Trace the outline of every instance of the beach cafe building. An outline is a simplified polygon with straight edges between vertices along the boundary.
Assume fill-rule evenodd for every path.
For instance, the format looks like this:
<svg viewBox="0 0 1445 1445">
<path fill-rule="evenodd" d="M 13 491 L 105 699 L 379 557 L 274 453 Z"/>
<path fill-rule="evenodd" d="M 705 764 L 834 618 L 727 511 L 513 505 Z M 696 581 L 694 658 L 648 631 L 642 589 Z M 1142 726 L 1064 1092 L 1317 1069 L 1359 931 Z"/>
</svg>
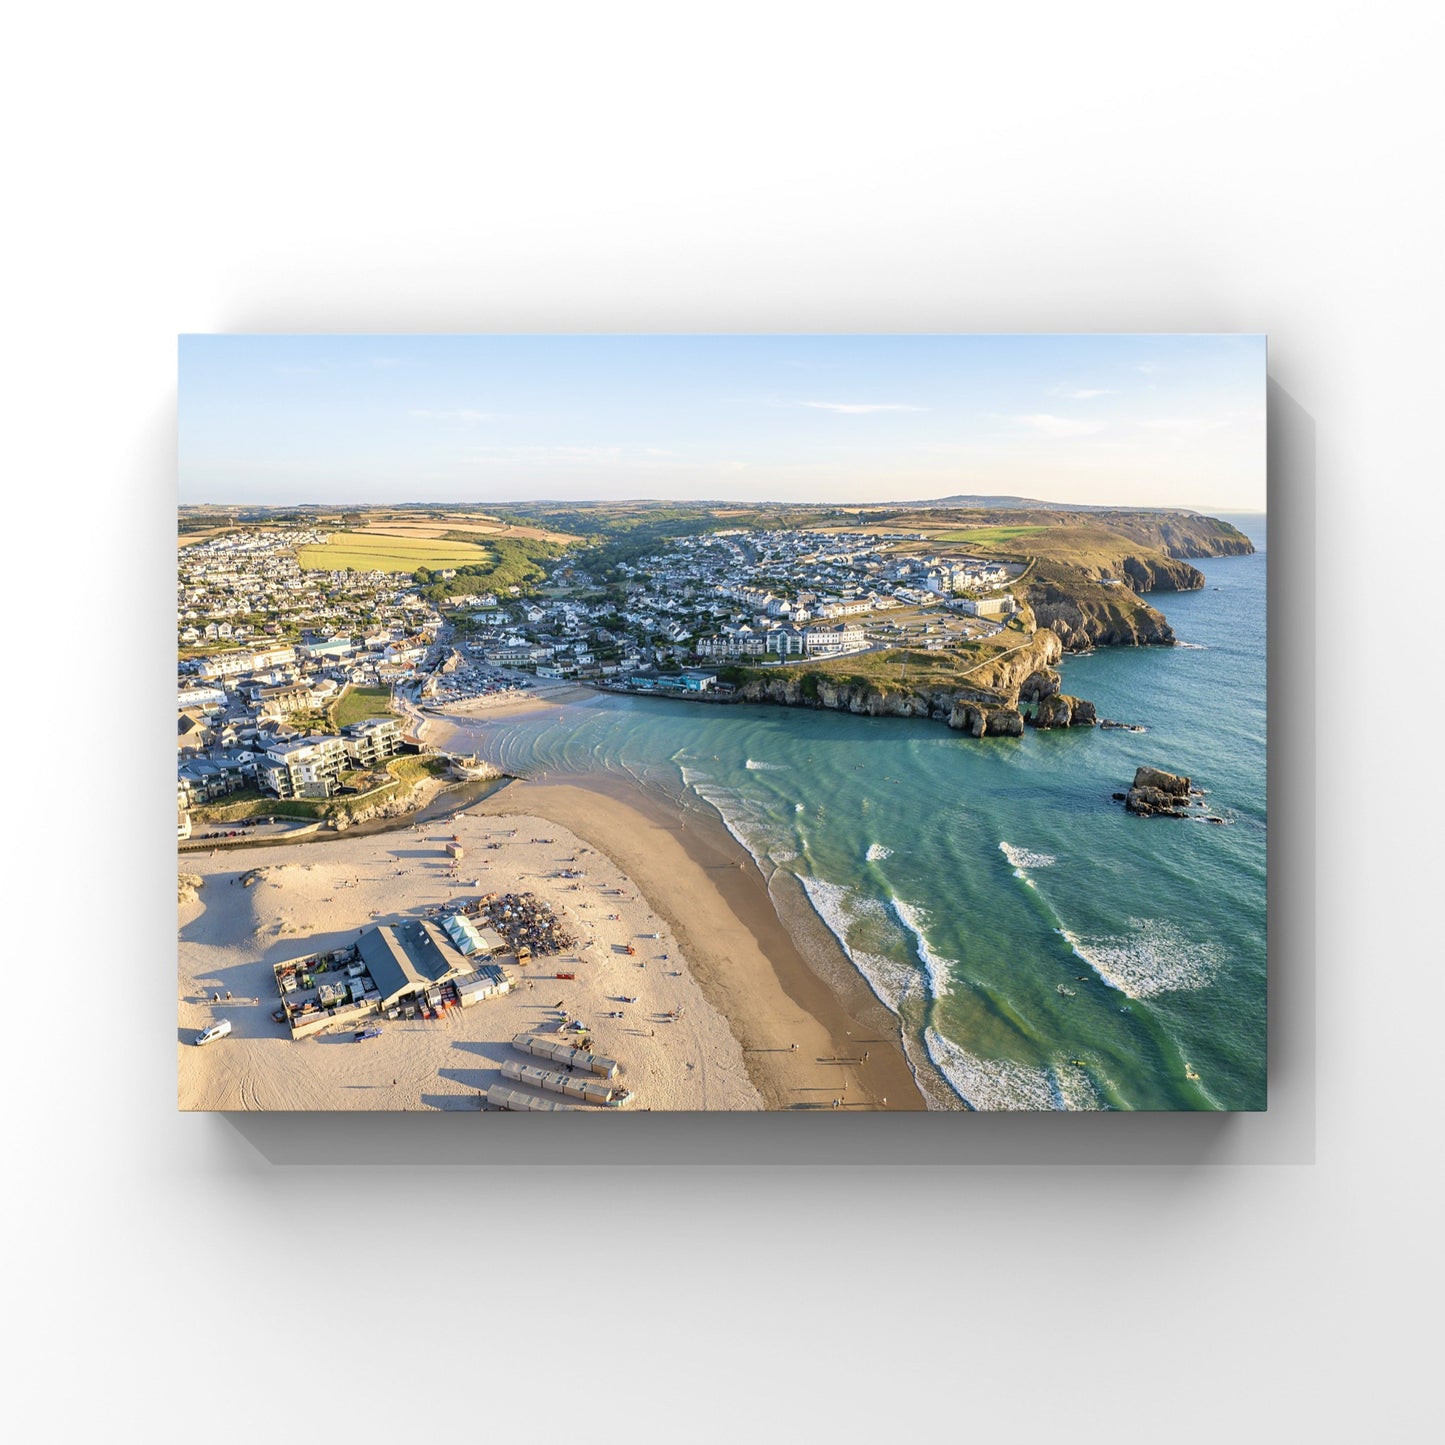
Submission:
<svg viewBox="0 0 1445 1445">
<path fill-rule="evenodd" d="M 487 950 L 470 959 L 455 946 L 447 932 L 428 920 L 412 920 L 364 929 L 352 948 L 326 957 L 336 972 L 361 970 L 360 979 L 343 978 L 341 988 L 314 976 L 321 972 L 311 959 L 274 965 L 292 1038 L 300 1039 L 333 1025 L 354 1023 L 371 1014 L 411 1017 L 416 1009 L 446 1009 L 446 996 L 455 991 L 453 1002 L 465 1007 L 512 990 L 512 980 Z M 316 999 L 297 991 L 298 982 L 318 991 Z"/>
<path fill-rule="evenodd" d="M 443 931 L 428 921 L 412 920 L 394 925 L 384 925 L 365 930 L 357 941 L 358 962 L 363 964 L 379 997 L 377 1005 L 383 1011 L 412 998 L 423 997 L 431 989 L 467 971 L 468 962 Z"/>
<path fill-rule="evenodd" d="M 441 984 L 450 983 L 455 989 L 462 1008 L 511 990 L 511 980 L 500 966 L 489 960 L 507 947 L 502 938 L 490 929 L 476 929 L 467 921 L 470 932 L 477 937 L 477 947 L 463 952 L 449 935 L 455 919 L 448 919 L 443 929 L 428 921 L 413 920 L 366 930 L 357 942 L 358 961 L 364 965 L 377 995 L 376 1006 L 383 1013 L 412 1002 L 431 1001 Z"/>
</svg>

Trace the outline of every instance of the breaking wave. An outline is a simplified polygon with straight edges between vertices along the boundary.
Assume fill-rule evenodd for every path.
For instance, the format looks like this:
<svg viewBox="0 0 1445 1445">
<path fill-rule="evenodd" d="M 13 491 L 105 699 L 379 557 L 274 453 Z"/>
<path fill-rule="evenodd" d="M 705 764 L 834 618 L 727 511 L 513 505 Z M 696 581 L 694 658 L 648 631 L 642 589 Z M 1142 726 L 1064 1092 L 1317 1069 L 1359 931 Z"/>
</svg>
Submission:
<svg viewBox="0 0 1445 1445">
<path fill-rule="evenodd" d="M 1050 1074 L 1045 1070 L 1006 1060 L 985 1059 L 968 1051 L 929 1027 L 923 1034 L 929 1058 L 964 1103 L 978 1111 L 1050 1111 L 1063 1107 Z"/>
<path fill-rule="evenodd" d="M 1138 1001 L 1164 993 L 1197 990 L 1210 985 L 1224 962 L 1224 951 L 1215 943 L 1190 941 L 1174 925 L 1158 920 L 1131 920 L 1130 934 L 1098 938 L 1080 938 L 1066 928 L 1058 929 L 1077 957 L 1089 964 L 1103 982 Z"/>
<path fill-rule="evenodd" d="M 917 952 L 927 972 L 930 992 L 934 998 L 940 998 L 950 993 L 951 970 L 957 961 L 943 958 L 934 953 L 927 940 L 921 914 L 902 900 L 894 897 L 891 902 L 894 913 L 912 937 Z"/>
<path fill-rule="evenodd" d="M 802 873 L 796 875 L 814 909 L 838 941 L 845 953 L 882 1003 L 895 1013 L 899 1012 L 902 1003 L 920 988 L 921 981 L 916 971 L 907 965 L 873 952 L 851 946 L 848 937 L 852 925 L 864 920 L 876 920 L 887 916 L 881 903 L 842 886 Z"/>
<path fill-rule="evenodd" d="M 745 768 L 750 771 L 778 771 L 787 770 L 786 765 L 777 764 L 754 760 L 750 758 L 745 761 Z"/>
<path fill-rule="evenodd" d="M 1105 1101 L 1085 1070 L 1069 1064 L 1052 1067 L 1029 1065 L 1010 1060 L 988 1059 L 972 1053 L 930 1028 L 925 1030 L 924 1039 L 930 1060 L 965 1104 L 977 1111 L 1022 1111 L 1099 1110 L 1106 1107 Z"/>
<path fill-rule="evenodd" d="M 1026 877 L 1026 869 L 1051 867 L 1056 861 L 1056 856 L 1033 852 L 1011 844 L 1006 841 L 1000 841 L 999 846 L 1018 877 Z"/>
<path fill-rule="evenodd" d="M 893 855 L 893 850 L 879 843 L 871 843 L 866 851 L 865 858 L 869 861 L 881 861 Z"/>
</svg>

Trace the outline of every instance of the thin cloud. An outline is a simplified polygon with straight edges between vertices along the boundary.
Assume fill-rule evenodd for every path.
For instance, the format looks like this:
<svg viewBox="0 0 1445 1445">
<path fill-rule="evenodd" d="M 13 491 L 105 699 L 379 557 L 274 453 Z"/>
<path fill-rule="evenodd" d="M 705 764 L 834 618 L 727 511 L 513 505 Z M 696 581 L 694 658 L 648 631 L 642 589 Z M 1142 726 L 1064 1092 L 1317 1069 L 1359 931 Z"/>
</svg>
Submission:
<svg viewBox="0 0 1445 1445">
<path fill-rule="evenodd" d="M 1098 388 L 1080 388 L 1076 389 L 1062 388 L 1055 388 L 1052 394 L 1064 399 L 1077 401 L 1090 399 L 1113 394 L 1112 389 Z"/>
<path fill-rule="evenodd" d="M 1057 438 L 1077 437 L 1096 433 L 1102 429 L 1102 423 L 1062 417 L 1046 413 L 1015 415 L 1014 421 L 1045 436 Z"/>
<path fill-rule="evenodd" d="M 909 404 L 887 403 L 848 403 L 813 401 L 799 403 L 806 407 L 850 415 L 883 412 L 923 412 L 926 408 Z"/>
</svg>

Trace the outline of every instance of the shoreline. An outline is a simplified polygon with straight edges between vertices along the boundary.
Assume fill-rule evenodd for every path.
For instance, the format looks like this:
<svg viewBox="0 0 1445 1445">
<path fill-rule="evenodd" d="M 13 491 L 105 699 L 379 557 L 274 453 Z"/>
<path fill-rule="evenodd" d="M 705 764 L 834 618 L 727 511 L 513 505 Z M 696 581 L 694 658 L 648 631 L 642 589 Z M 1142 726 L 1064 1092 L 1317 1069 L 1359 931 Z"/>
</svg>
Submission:
<svg viewBox="0 0 1445 1445">
<path fill-rule="evenodd" d="M 839 1097 L 850 1107 L 892 1111 L 927 1108 L 903 1049 L 898 1020 L 879 1000 L 800 889 L 787 922 L 780 916 L 779 904 L 756 862 L 716 818 L 608 777 L 583 774 L 552 783 L 517 778 L 469 809 L 471 815 L 539 814 L 591 843 L 629 877 L 673 932 L 706 998 L 723 1016 L 742 1049 L 750 1078 L 771 1111 L 830 1105 Z M 693 906 L 691 918 L 677 905 L 680 896 Z M 795 940 L 794 930 L 803 935 L 808 956 Z"/>
<path fill-rule="evenodd" d="M 539 778 L 505 776 L 478 787 L 483 793 L 457 799 L 454 809 L 438 807 L 458 785 L 436 788 L 417 811 L 287 840 L 232 841 L 230 852 L 273 848 L 295 855 L 304 843 L 401 837 L 452 817 L 545 819 L 596 848 L 623 876 L 675 937 L 690 974 L 741 1050 L 748 1078 L 768 1111 L 834 1106 L 872 1110 L 921 1110 L 930 1107 L 904 1047 L 900 1020 L 879 998 L 799 884 L 782 870 L 770 878 L 710 807 L 659 788 L 596 773 Z M 481 711 L 494 715 L 551 709 L 593 694 L 591 689 L 567 689 L 561 697 L 512 699 Z M 449 751 L 461 724 L 481 720 L 461 713 L 427 717 Z M 197 854 L 189 848 L 181 856 L 189 863 Z"/>
<path fill-rule="evenodd" d="M 424 822 L 414 814 L 374 820 L 344 831 L 266 840 L 206 855 L 180 854 L 180 860 L 214 883 L 237 867 L 223 863 L 225 851 L 245 851 L 266 871 L 314 871 L 318 864 L 288 861 L 317 855 L 305 843 L 331 842 L 344 871 L 415 853 L 396 846 L 439 827 L 546 821 L 596 850 L 666 935 L 638 920 L 635 936 L 674 938 L 688 975 L 727 1041 L 714 1040 L 708 1050 L 718 1063 L 733 1052 L 760 1106 L 770 1111 L 835 1107 L 874 1111 L 928 1108 L 903 1048 L 899 1021 L 878 999 L 800 887 L 791 899 L 779 897 L 752 857 L 706 806 L 691 807 L 663 791 L 599 775 L 571 775 L 557 782 L 514 777 L 495 780 L 443 811 L 434 797 Z M 274 1056 L 280 1071 L 268 1085 L 264 1072 L 245 1069 L 245 1083 L 233 1094 L 192 1076 L 203 1061 L 184 1051 L 181 1108 L 348 1108 L 353 1102 L 328 1094 L 325 1080 L 302 1079 L 292 1055 Z M 206 943 L 229 956 L 188 969 L 183 949 L 182 1002 L 205 1007 L 206 985 L 195 985 L 201 974 L 245 976 L 245 991 L 266 996 L 252 969 L 280 958 L 275 942 L 248 958 L 245 943 L 277 930 L 301 932 L 301 918 L 288 911 L 271 924 L 235 930 L 239 917 L 207 932 Z M 417 914 L 438 901 L 412 888 L 375 900 L 391 915 Z M 197 905 L 183 906 L 182 939 L 195 936 L 196 910 L 243 898 L 204 891 Z M 407 1067 L 422 1107 L 456 1107 L 423 1087 L 421 1057 Z M 679 1059 L 659 1039 L 653 1072 L 663 1071 L 678 1085 Z M 532 864 L 504 854 L 495 860 L 500 870 L 541 881 Z M 360 1107 L 406 1108 L 387 1094 Z M 733 1090 L 724 1108 L 749 1108 Z M 264 1100 L 275 1091 L 290 1101 L 272 1106 Z M 335 1088 L 361 1087 L 338 1074 Z M 601 993 L 579 1007 L 601 1009 Z"/>
</svg>

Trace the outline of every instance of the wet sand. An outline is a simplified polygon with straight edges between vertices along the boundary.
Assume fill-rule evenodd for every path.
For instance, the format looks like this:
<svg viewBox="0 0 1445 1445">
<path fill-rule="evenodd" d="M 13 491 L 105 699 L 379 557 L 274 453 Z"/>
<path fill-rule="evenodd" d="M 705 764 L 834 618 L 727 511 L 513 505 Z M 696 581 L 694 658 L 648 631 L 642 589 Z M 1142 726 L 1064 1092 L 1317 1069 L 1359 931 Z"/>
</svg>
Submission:
<svg viewBox="0 0 1445 1445">
<path fill-rule="evenodd" d="M 902 1051 L 893 1016 L 876 1000 L 797 886 L 775 898 L 751 857 L 716 819 L 700 812 L 686 813 L 660 796 L 609 778 L 580 777 L 564 782 L 515 781 L 468 810 L 495 816 L 515 811 L 547 818 L 592 844 L 629 877 L 673 933 L 708 1001 L 723 1015 L 742 1049 L 749 1076 L 769 1109 L 827 1108 L 914 1109 L 926 1108 Z M 779 907 L 786 909 L 792 932 L 779 917 Z"/>
</svg>

